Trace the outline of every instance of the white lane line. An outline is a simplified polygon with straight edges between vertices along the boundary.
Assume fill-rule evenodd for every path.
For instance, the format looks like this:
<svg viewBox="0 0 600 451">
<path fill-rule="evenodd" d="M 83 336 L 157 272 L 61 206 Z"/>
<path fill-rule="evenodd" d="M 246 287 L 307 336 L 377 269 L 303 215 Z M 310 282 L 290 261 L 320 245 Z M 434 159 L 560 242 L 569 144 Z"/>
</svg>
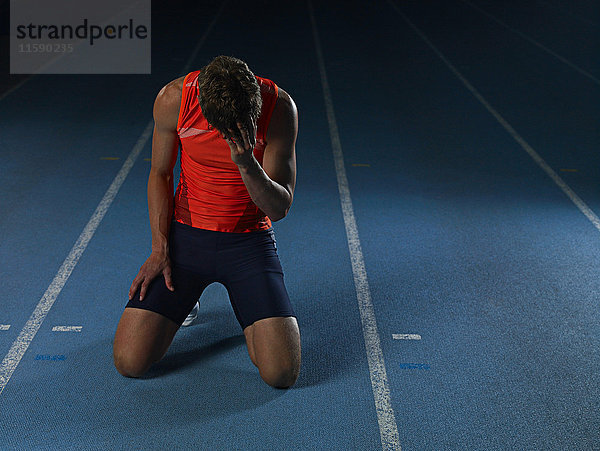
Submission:
<svg viewBox="0 0 600 451">
<path fill-rule="evenodd" d="M 327 78 L 322 50 L 315 19 L 312 3 L 308 0 L 308 4 L 322 85 L 328 121 L 331 142 L 333 150 L 342 210 L 345 225 L 352 268 L 362 326 L 371 381 L 383 450 L 400 450 L 399 436 L 394 413 L 392 406 L 389 385 L 372 301 L 351 198 L 350 194 L 336 118 L 334 113 L 332 97 Z"/>
<path fill-rule="evenodd" d="M 84 326 L 54 326 L 52 329 L 53 332 L 82 332 L 82 327 Z"/>
<path fill-rule="evenodd" d="M 587 205 L 562 179 L 521 136 L 516 131 L 487 101 L 444 55 L 427 37 L 400 9 L 392 0 L 388 0 L 388 2 L 404 20 L 421 38 L 431 49 L 446 65 L 472 94 L 502 126 L 521 147 L 556 184 L 600 232 L 600 219 Z"/>
<path fill-rule="evenodd" d="M 154 120 L 150 120 L 134 146 L 132 150 L 87 224 L 48 288 L 42 297 L 32 314 L 0 365 L 0 395 L 2 393 L 45 318 L 59 295 L 102 220 L 139 155 L 152 133 Z M 204 42 L 217 19 L 223 11 L 224 5 L 228 2 L 224 2 L 216 15 L 214 20 L 201 38 L 200 42 Z M 197 51 L 196 49 L 183 68 L 189 68 Z"/>
<path fill-rule="evenodd" d="M 392 334 L 392 338 L 396 340 L 421 340 L 421 335 L 415 334 Z"/>
<path fill-rule="evenodd" d="M 460 0 L 462 1 L 478 11 L 496 22 L 503 27 L 512 32 L 551 55 L 560 61 L 591 80 L 600 86 L 600 80 L 591 74 L 557 53 L 553 51 L 524 33 L 512 27 L 478 6 L 467 0 Z"/>
<path fill-rule="evenodd" d="M 8 325 L 0 324 L 0 331 L 6 331 L 10 329 L 11 325 Z"/>
<path fill-rule="evenodd" d="M 22 80 L 18 83 L 7 90 L 4 93 L 0 94 L 0 101 L 1 101 L 12 93 L 14 92 L 21 87 L 31 79 L 35 75 L 32 75 Z"/>
<path fill-rule="evenodd" d="M 222 13 L 225 7 L 228 3 L 228 0 L 222 2 L 221 6 L 215 15 L 212 21 L 209 25 L 205 30 L 203 35 L 189 57 L 181 73 L 185 75 L 190 71 L 191 65 L 194 61 L 201 47 L 203 46 L 213 27 Z M 199 2 L 199 7 L 195 14 L 203 14 L 205 10 L 200 11 L 200 8 L 206 6 L 201 2 Z"/>
<path fill-rule="evenodd" d="M 4 389 L 54 303 L 65 285 L 71 274 L 117 194 L 125 179 L 133 166 L 136 159 L 151 135 L 153 127 L 152 119 L 147 125 L 122 167 L 103 197 L 92 216 L 58 271 L 56 275 L 27 322 L 0 365 L 0 395 Z"/>
</svg>

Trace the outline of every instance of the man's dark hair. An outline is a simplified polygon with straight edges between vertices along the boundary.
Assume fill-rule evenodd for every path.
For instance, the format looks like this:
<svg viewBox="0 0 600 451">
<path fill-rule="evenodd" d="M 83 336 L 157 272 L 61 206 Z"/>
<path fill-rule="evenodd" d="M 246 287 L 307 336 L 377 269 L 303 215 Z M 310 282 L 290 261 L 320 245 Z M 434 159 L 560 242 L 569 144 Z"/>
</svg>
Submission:
<svg viewBox="0 0 600 451">
<path fill-rule="evenodd" d="M 234 131 L 234 139 L 239 134 L 237 122 L 246 125 L 250 119 L 256 124 L 261 111 L 262 101 L 259 85 L 254 75 L 245 62 L 233 57 L 223 56 L 218 56 L 202 69 L 198 77 L 199 93 L 199 102 L 204 116 L 212 126 L 227 136 L 231 135 L 229 129 Z"/>
</svg>

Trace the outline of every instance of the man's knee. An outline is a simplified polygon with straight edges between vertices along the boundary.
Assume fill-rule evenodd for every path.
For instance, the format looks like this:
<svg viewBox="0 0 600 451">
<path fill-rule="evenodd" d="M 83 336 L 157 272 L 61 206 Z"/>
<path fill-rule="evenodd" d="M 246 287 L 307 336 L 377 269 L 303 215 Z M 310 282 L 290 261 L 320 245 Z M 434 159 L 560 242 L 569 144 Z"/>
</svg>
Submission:
<svg viewBox="0 0 600 451">
<path fill-rule="evenodd" d="M 159 361 L 165 354 L 179 326 L 175 323 L 161 315 L 151 311 L 134 308 L 126 308 L 118 325 L 113 344 L 114 364 L 119 373 L 127 377 L 139 377 L 148 371 L 151 365 Z"/>
<path fill-rule="evenodd" d="M 275 388 L 286 389 L 294 385 L 299 375 L 299 366 L 295 365 L 273 365 L 267 366 L 259 367 L 259 372 L 263 380 L 269 385 Z"/>
<path fill-rule="evenodd" d="M 151 365 L 151 364 L 130 353 L 114 348 L 113 353 L 114 363 L 115 367 L 120 374 L 126 377 L 134 378 L 138 378 L 147 372 Z"/>
<path fill-rule="evenodd" d="M 281 388 L 289 388 L 296 382 L 300 370 L 301 354 L 300 335 L 296 319 L 292 317 L 273 317 L 258 321 L 244 330 L 247 340 L 250 355 L 258 369 L 263 380 L 272 387 Z"/>
</svg>

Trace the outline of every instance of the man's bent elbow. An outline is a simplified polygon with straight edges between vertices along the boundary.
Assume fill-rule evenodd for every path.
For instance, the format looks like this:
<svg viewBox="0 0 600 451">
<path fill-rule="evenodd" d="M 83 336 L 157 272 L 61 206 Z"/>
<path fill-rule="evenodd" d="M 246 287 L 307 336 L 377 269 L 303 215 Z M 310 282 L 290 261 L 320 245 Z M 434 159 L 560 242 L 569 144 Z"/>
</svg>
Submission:
<svg viewBox="0 0 600 451">
<path fill-rule="evenodd" d="M 272 222 L 276 222 L 286 217 L 290 209 L 290 207 L 289 207 L 285 209 L 285 210 L 273 213 L 275 214 L 269 214 L 269 218 Z"/>
</svg>

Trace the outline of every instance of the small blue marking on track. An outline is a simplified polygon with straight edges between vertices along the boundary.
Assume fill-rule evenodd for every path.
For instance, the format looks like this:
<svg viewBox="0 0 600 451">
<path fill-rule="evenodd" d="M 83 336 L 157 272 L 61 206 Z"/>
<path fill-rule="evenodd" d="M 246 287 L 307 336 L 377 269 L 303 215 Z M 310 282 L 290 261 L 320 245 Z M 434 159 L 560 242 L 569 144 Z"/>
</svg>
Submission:
<svg viewBox="0 0 600 451">
<path fill-rule="evenodd" d="M 41 354 L 37 354 L 35 358 L 35 360 L 56 361 L 62 361 L 66 360 L 66 356 L 64 355 L 55 355 Z"/>
</svg>

